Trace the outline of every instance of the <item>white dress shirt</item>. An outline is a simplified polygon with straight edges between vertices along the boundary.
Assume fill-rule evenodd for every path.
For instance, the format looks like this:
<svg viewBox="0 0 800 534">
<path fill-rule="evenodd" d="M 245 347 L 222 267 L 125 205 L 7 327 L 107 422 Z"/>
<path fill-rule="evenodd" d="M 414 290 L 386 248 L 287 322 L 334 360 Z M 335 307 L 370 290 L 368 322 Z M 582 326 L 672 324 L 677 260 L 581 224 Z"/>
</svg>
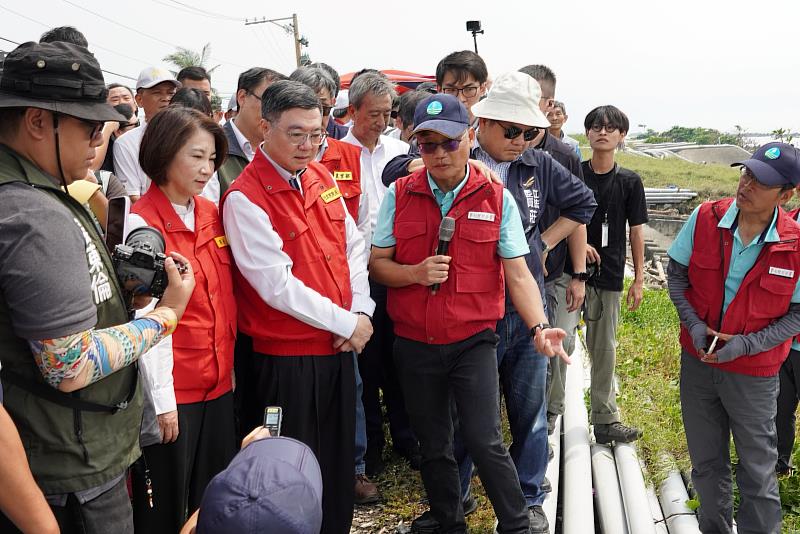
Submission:
<svg viewBox="0 0 800 534">
<path fill-rule="evenodd" d="M 380 136 L 375 148 L 371 153 L 353 134 L 352 128 L 342 140 L 361 148 L 361 173 L 362 195 L 366 196 L 369 221 L 369 236 L 371 236 L 377 217 L 378 211 L 387 188 L 382 181 L 382 173 L 387 163 L 396 156 L 408 153 L 409 146 L 406 142 L 383 135 Z"/>
<path fill-rule="evenodd" d="M 177 406 L 172 372 L 173 363 L 172 335 L 165 338 L 139 358 L 139 367 L 145 383 L 145 389 L 152 399 L 156 414 L 160 415 L 175 410 Z M 194 207 L 195 203 L 191 199 L 189 207 L 171 204 L 184 224 L 189 230 L 194 231 L 195 225 Z M 126 230 L 128 232 L 140 227 L 149 225 L 140 215 L 132 213 L 128 215 Z M 157 301 L 153 300 L 146 308 L 137 311 L 137 318 L 151 311 L 156 305 Z"/>
<path fill-rule="evenodd" d="M 143 171 L 139 162 L 139 153 L 142 139 L 147 127 L 147 123 L 143 121 L 141 125 L 122 135 L 116 139 L 113 148 L 113 156 L 116 175 L 122 182 L 128 195 L 142 196 L 146 193 L 151 181 Z"/>
<path fill-rule="evenodd" d="M 344 206 L 344 201 L 340 199 L 346 214 L 346 252 L 350 275 L 350 284 L 353 298 L 350 310 L 343 309 L 295 277 L 292 272 L 293 261 L 282 249 L 283 243 L 279 235 L 274 229 L 268 214 L 252 202 L 241 191 L 234 191 L 228 195 L 223 216 L 225 232 L 238 269 L 267 305 L 309 325 L 349 339 L 355 330 L 358 321 L 357 312 L 362 312 L 371 316 L 376 305 L 369 296 L 369 287 L 367 269 L 368 253 L 363 239 L 355 223 Z M 281 177 L 288 181 L 292 174 L 270 161 Z"/>
<path fill-rule="evenodd" d="M 232 129 L 241 149 L 248 161 L 252 161 L 255 155 L 255 152 L 250 142 L 238 128 L 236 124 L 235 117 L 231 122 Z"/>
</svg>

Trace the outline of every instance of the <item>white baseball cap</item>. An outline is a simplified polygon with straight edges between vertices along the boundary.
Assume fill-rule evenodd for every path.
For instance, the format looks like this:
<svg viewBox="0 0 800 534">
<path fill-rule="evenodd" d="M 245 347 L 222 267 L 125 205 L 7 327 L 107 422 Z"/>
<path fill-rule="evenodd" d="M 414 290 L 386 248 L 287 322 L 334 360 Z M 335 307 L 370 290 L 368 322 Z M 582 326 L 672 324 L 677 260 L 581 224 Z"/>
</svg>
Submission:
<svg viewBox="0 0 800 534">
<path fill-rule="evenodd" d="M 157 67 L 150 67 L 141 71 L 137 80 L 136 86 L 136 90 L 141 89 L 149 89 L 163 82 L 172 82 L 178 89 L 182 84 L 176 80 L 170 71 Z"/>
<path fill-rule="evenodd" d="M 473 105 L 471 109 L 473 116 L 482 118 L 514 123 L 533 127 L 546 128 L 550 127 L 550 123 L 546 116 L 540 109 L 541 89 L 539 83 L 527 74 L 515 71 L 502 74 L 496 78 L 486 98 Z"/>
<path fill-rule="evenodd" d="M 349 91 L 346 89 L 340 91 L 336 98 L 335 104 L 333 110 L 339 110 L 347 108 L 349 104 Z"/>
</svg>

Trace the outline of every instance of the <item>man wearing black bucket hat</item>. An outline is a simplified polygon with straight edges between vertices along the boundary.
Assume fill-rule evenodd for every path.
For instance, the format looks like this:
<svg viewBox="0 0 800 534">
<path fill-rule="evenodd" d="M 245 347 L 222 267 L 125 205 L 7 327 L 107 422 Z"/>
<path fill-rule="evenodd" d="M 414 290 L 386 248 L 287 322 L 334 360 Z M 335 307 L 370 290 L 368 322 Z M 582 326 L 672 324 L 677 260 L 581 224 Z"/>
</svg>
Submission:
<svg viewBox="0 0 800 534">
<path fill-rule="evenodd" d="M 24 43 L 6 57 L 0 80 L 0 258 L 0 347 L 4 404 L 17 426 L 33 473 L 55 515 L 62 532 L 123 533 L 133 532 L 131 509 L 124 478 L 127 467 L 139 456 L 138 437 L 142 414 L 142 401 L 134 361 L 161 339 L 171 333 L 182 314 L 195 283 L 190 266 L 182 276 L 171 257 L 165 261 L 169 285 L 157 309 L 130 323 L 109 253 L 88 212 L 66 192 L 68 184 L 86 176 L 105 122 L 125 120 L 106 101 L 107 90 L 96 58 L 83 46 L 59 42 L 42 44 Z M 0 515 L 0 532 L 17 531 L 6 518 Z"/>
<path fill-rule="evenodd" d="M 732 533 L 733 501 L 729 435 L 733 436 L 739 461 L 735 472 L 740 498 L 737 519 L 739 533 L 778 534 L 781 530 L 781 503 L 774 469 L 777 460 L 775 416 L 779 382 L 778 372 L 788 353 L 791 341 L 800 331 L 800 227 L 779 207 L 790 199 L 800 179 L 800 153 L 793 145 L 771 142 L 757 149 L 751 158 L 733 165 L 741 165 L 741 176 L 735 198 L 705 202 L 694 211 L 668 251 L 670 262 L 668 268 L 669 291 L 681 322 L 680 342 L 682 346 L 680 388 L 683 421 L 692 467 L 692 481 L 700 497 L 699 524 L 701 532 Z"/>
</svg>

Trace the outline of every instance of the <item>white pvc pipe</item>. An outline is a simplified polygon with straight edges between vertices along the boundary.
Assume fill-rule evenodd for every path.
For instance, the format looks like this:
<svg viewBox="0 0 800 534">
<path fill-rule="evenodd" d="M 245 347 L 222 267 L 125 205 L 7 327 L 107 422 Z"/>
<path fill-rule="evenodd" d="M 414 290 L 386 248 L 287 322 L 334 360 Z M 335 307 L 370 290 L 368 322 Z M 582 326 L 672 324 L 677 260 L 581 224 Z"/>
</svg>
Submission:
<svg viewBox="0 0 800 534">
<path fill-rule="evenodd" d="M 553 450 L 554 454 L 553 460 L 549 462 L 546 473 L 546 477 L 551 482 L 552 491 L 545 496 L 545 500 L 543 504 L 543 509 L 549 524 L 550 534 L 555 534 L 557 506 L 559 495 L 559 486 L 561 451 L 561 431 L 563 416 L 558 416 L 556 420 L 555 429 L 552 434 L 548 436 L 548 440 Z"/>
<path fill-rule="evenodd" d="M 601 530 L 605 534 L 627 534 L 628 530 L 613 451 L 609 446 L 595 443 L 591 445 L 592 472 L 595 494 L 596 508 Z"/>
<path fill-rule="evenodd" d="M 670 534 L 700 534 L 698 523 L 696 516 L 686 505 L 688 498 L 688 494 L 682 478 L 678 470 L 672 470 L 660 486 L 659 497 L 661 506 L 666 519 L 667 526 Z"/>
<path fill-rule="evenodd" d="M 584 402 L 583 348 L 580 339 L 576 338 L 575 350 L 572 355 L 572 362 L 567 369 L 565 392 L 565 403 L 563 447 L 563 513 L 563 517 L 562 534 L 586 534 L 595 532 L 594 522 L 588 423 L 587 411 Z"/>
<path fill-rule="evenodd" d="M 649 508 L 652 518 L 655 534 L 669 534 L 666 524 L 664 520 L 664 516 L 653 486 L 651 485 L 646 489 Z"/>
<path fill-rule="evenodd" d="M 655 534 L 651 515 L 648 508 L 646 488 L 635 447 L 628 443 L 618 443 L 614 448 L 614 454 L 619 481 L 629 532 L 639 534 Z"/>
</svg>

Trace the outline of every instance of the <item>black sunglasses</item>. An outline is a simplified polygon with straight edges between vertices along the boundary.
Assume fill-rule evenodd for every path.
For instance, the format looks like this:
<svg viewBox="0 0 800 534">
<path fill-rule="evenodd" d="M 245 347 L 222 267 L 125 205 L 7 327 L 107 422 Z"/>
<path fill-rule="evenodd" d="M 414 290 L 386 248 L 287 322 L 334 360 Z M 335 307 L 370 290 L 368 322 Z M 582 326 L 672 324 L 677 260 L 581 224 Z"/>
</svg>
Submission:
<svg viewBox="0 0 800 534">
<path fill-rule="evenodd" d="M 498 122 L 497 123 L 504 131 L 504 138 L 511 140 L 517 138 L 521 133 L 523 136 L 525 142 L 531 141 L 536 138 L 540 131 L 540 129 L 536 127 L 524 130 L 515 126 L 505 126 Z"/>
</svg>

